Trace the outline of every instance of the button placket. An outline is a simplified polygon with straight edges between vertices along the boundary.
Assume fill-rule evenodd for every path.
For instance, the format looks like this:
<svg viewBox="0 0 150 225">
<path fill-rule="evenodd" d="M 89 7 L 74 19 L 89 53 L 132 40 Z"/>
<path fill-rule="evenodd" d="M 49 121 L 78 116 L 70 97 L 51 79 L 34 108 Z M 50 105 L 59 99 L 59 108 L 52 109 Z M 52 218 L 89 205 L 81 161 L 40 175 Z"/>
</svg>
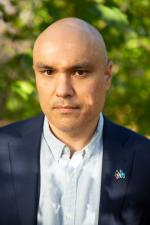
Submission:
<svg viewBox="0 0 150 225">
<path fill-rule="evenodd" d="M 76 152 L 69 161 L 68 164 L 65 169 L 66 171 L 66 184 L 64 200 L 64 206 L 65 204 L 64 211 L 64 217 L 65 225 L 75 225 L 76 206 L 77 194 L 77 188 L 78 176 L 79 176 L 82 165 L 83 159 L 82 153 Z"/>
<path fill-rule="evenodd" d="M 76 198 L 76 182 L 77 178 L 76 180 L 76 174 L 74 169 L 73 171 L 67 170 L 68 177 L 67 181 L 68 181 L 67 185 L 66 196 L 66 205 L 65 210 L 66 208 L 65 212 L 66 216 L 66 224 L 69 225 L 74 225 L 75 217 L 74 219 L 75 215 Z M 68 169 L 70 169 L 69 167 Z"/>
</svg>

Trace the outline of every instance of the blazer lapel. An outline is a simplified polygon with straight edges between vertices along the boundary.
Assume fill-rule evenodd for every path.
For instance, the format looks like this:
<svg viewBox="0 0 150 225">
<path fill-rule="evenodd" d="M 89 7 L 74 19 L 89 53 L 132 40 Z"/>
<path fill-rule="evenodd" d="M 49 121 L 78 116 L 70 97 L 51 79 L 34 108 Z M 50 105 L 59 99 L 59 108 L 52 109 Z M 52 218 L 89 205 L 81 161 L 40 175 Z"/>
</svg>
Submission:
<svg viewBox="0 0 150 225">
<path fill-rule="evenodd" d="M 26 122 L 22 130 L 22 135 L 14 140 L 9 144 L 10 157 L 12 169 L 12 173 L 14 182 L 14 186 L 16 197 L 16 199 L 21 225 L 31 225 L 36 224 L 37 210 L 39 194 L 40 172 L 40 146 L 42 129 L 43 119 L 42 113 L 40 116 L 30 121 Z"/>
<path fill-rule="evenodd" d="M 128 149 L 126 145 L 129 138 L 129 132 L 125 132 L 126 130 L 110 122 L 105 119 L 104 125 L 103 136 L 103 158 L 102 173 L 101 194 L 100 201 L 99 220 L 99 224 L 105 224 L 109 225 L 117 224 L 116 221 L 119 220 L 118 216 L 121 211 L 123 204 L 124 199 L 131 172 L 134 152 L 132 149 Z M 119 178 L 115 177 L 116 170 L 120 170 L 124 173 L 125 177 Z"/>
</svg>

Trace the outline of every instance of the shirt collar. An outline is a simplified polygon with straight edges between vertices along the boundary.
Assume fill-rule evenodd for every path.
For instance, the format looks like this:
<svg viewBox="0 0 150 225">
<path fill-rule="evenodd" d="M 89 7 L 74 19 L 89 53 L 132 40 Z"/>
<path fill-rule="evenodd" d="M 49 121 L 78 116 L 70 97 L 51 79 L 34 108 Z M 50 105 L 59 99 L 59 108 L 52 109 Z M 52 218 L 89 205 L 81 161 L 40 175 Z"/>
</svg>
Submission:
<svg viewBox="0 0 150 225">
<path fill-rule="evenodd" d="M 52 132 L 49 127 L 48 118 L 47 120 L 46 115 L 44 119 L 43 130 L 43 134 L 44 138 L 48 145 L 52 153 L 55 160 L 58 161 L 63 154 L 65 154 L 66 150 L 68 147 L 66 149 L 66 145 L 63 142 L 56 138 Z M 102 138 L 103 127 L 104 123 L 104 119 L 102 113 L 100 113 L 99 119 L 96 130 L 93 136 L 90 141 L 84 148 L 80 150 L 77 154 L 82 154 L 82 158 L 83 157 L 89 158 L 94 152 L 94 149 L 96 149 L 96 146 L 99 145 Z"/>
<path fill-rule="evenodd" d="M 83 149 L 85 150 L 85 154 L 86 158 L 89 158 L 97 152 L 96 150 L 100 150 L 100 147 L 102 139 L 103 128 L 104 122 L 103 114 L 101 112 L 99 118 L 99 119 L 96 130 L 90 141 Z"/>
<path fill-rule="evenodd" d="M 64 143 L 54 136 L 54 135 L 51 130 L 49 126 L 48 120 L 45 115 L 43 127 L 43 132 L 44 138 L 48 145 L 52 153 L 55 160 L 58 161 L 61 156 L 62 152 L 63 148 L 64 150 L 65 145 Z"/>
</svg>

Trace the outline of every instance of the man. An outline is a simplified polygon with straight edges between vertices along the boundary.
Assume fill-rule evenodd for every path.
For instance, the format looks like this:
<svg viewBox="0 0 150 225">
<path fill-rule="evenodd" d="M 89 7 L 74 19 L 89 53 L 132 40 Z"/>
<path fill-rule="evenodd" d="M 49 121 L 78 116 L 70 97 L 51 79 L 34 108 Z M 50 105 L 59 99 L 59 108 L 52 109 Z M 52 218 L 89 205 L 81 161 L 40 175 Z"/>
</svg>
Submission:
<svg viewBox="0 0 150 225">
<path fill-rule="evenodd" d="M 102 113 L 106 94 L 110 87 L 112 75 L 112 66 L 108 59 L 105 45 L 102 37 L 95 28 L 80 19 L 74 18 L 65 18 L 54 23 L 41 33 L 35 43 L 33 51 L 33 65 L 42 113 L 37 117 L 10 125 L 0 129 L 0 225 L 124 225 L 150 225 L 150 177 L 149 173 L 150 165 L 150 142 L 145 138 L 127 129 L 114 124 L 107 120 Z"/>
</svg>

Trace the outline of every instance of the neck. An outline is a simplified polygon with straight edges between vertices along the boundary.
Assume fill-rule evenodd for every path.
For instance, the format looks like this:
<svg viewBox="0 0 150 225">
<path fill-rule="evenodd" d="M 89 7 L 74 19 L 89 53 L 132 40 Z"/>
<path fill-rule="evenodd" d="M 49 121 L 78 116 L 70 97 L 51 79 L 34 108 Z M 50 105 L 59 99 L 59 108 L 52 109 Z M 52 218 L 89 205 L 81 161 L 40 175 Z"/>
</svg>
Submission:
<svg viewBox="0 0 150 225">
<path fill-rule="evenodd" d="M 75 152 L 80 150 L 87 145 L 90 141 L 95 132 L 97 126 L 98 120 L 97 118 L 94 122 L 93 120 L 92 122 L 89 126 L 83 127 L 85 128 L 72 129 L 73 130 L 72 132 L 68 131 L 64 131 L 56 128 L 56 127 L 51 124 L 50 123 L 50 128 L 54 135 L 66 145 L 69 147 L 71 154 L 73 154 Z"/>
</svg>

